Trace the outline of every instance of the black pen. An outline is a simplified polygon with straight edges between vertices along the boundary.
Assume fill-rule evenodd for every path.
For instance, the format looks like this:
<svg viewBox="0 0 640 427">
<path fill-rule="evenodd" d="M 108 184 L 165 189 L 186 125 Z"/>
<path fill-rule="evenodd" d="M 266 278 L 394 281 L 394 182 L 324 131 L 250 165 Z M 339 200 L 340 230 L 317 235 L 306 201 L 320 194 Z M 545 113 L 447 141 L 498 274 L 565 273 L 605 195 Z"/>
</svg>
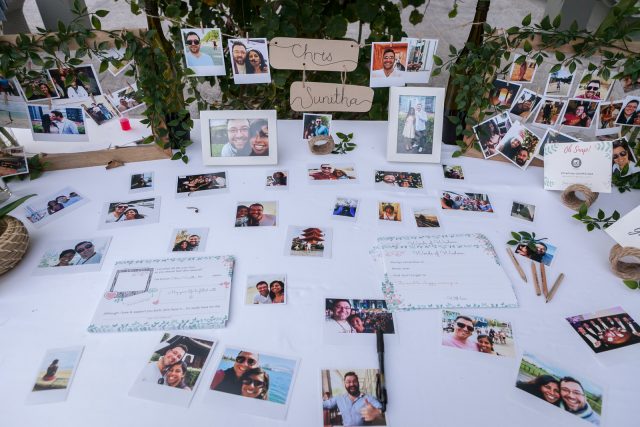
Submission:
<svg viewBox="0 0 640 427">
<path fill-rule="evenodd" d="M 386 410 L 386 406 L 388 402 L 387 395 L 386 385 L 385 381 L 384 364 L 384 336 L 381 328 L 376 329 L 377 348 L 379 367 L 378 379 L 377 383 L 376 392 L 377 397 L 381 405 L 381 411 L 384 413 Z"/>
</svg>

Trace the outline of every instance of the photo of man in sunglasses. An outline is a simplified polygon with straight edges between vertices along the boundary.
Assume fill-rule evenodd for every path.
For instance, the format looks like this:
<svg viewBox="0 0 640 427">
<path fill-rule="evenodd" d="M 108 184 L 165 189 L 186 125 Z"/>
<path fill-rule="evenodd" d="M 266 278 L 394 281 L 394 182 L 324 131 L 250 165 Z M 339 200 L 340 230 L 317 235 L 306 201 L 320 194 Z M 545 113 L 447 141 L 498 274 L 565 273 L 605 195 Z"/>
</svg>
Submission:
<svg viewBox="0 0 640 427">
<path fill-rule="evenodd" d="M 444 334 L 442 344 L 446 346 L 454 347 L 469 350 L 478 351 L 478 344 L 467 339 L 474 333 L 474 321 L 466 316 L 460 315 L 455 318 L 453 325 L 453 334 Z"/>
<path fill-rule="evenodd" d="M 190 31 L 192 32 L 187 33 L 185 38 L 185 42 L 187 49 L 185 52 L 187 67 L 208 66 L 214 66 L 214 62 L 212 57 L 202 52 L 201 51 L 201 41 L 200 37 L 196 32 Z"/>
<path fill-rule="evenodd" d="M 259 358 L 258 354 L 244 351 L 240 351 L 237 355 L 234 363 L 232 367 L 223 370 L 219 369 L 215 374 L 210 389 L 238 395 L 242 394 L 242 377 L 244 373 L 251 369 L 259 368 Z"/>
</svg>

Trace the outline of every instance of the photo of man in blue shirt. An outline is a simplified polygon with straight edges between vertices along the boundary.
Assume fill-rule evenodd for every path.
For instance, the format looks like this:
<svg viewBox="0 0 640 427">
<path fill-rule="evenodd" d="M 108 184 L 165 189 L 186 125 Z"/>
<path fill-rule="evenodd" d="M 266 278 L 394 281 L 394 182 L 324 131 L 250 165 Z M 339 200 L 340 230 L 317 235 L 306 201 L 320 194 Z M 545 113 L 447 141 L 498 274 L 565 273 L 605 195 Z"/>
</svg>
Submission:
<svg viewBox="0 0 640 427">
<path fill-rule="evenodd" d="M 372 395 L 361 392 L 358 375 L 355 372 L 351 371 L 343 375 L 344 387 L 347 393 L 333 397 L 329 397 L 329 393 L 325 393 L 323 404 L 323 409 L 333 410 L 338 409 L 342 418 L 342 426 L 362 426 L 371 423 L 375 421 L 375 425 L 386 425 L 380 402 Z"/>
</svg>

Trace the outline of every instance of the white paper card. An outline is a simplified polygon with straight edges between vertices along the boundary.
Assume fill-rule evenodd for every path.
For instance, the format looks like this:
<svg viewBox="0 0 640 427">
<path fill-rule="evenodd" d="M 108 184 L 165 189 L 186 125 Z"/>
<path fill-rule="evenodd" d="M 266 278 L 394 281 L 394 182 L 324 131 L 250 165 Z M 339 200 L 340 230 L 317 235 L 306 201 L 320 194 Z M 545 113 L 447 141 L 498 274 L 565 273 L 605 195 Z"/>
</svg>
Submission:
<svg viewBox="0 0 640 427">
<path fill-rule="evenodd" d="M 566 143 L 550 143 L 545 145 L 544 152 L 544 189 L 562 191 L 572 184 L 582 184 L 596 192 L 611 193 L 611 187 L 612 141 L 596 141 L 594 142 Z"/>
<path fill-rule="evenodd" d="M 623 247 L 631 247 L 640 248 L 640 206 L 636 207 L 636 208 L 607 228 L 605 230 L 617 243 Z"/>
</svg>

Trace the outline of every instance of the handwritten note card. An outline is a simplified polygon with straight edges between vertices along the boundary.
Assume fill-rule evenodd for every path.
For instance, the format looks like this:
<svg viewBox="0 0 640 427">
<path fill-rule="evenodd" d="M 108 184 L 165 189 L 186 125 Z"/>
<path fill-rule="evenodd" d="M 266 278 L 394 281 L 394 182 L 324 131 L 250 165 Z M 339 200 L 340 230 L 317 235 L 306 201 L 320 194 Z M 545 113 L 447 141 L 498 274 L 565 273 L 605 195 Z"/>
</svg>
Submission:
<svg viewBox="0 0 640 427">
<path fill-rule="evenodd" d="M 372 89 L 364 86 L 335 84 L 331 83 L 301 82 L 294 82 L 290 88 L 290 106 L 295 111 L 318 111 L 322 112 L 335 111 L 366 112 L 371 109 L 374 93 Z"/>
<path fill-rule="evenodd" d="M 382 290 L 390 310 L 408 310 L 457 307 L 474 308 L 486 307 L 490 308 L 517 307 L 517 301 L 509 279 L 505 273 L 490 241 L 482 234 L 445 234 L 443 235 L 381 237 L 371 252 L 375 263 L 382 266 L 381 274 Z"/>
<path fill-rule="evenodd" d="M 353 41 L 276 37 L 269 42 L 269 53 L 272 67 L 278 69 L 331 71 L 348 72 L 353 71 L 357 67 L 359 51 L 359 44 Z"/>
<path fill-rule="evenodd" d="M 627 247 L 640 248 L 640 206 L 638 206 L 605 230 L 617 243 L 623 247 Z"/>
</svg>

